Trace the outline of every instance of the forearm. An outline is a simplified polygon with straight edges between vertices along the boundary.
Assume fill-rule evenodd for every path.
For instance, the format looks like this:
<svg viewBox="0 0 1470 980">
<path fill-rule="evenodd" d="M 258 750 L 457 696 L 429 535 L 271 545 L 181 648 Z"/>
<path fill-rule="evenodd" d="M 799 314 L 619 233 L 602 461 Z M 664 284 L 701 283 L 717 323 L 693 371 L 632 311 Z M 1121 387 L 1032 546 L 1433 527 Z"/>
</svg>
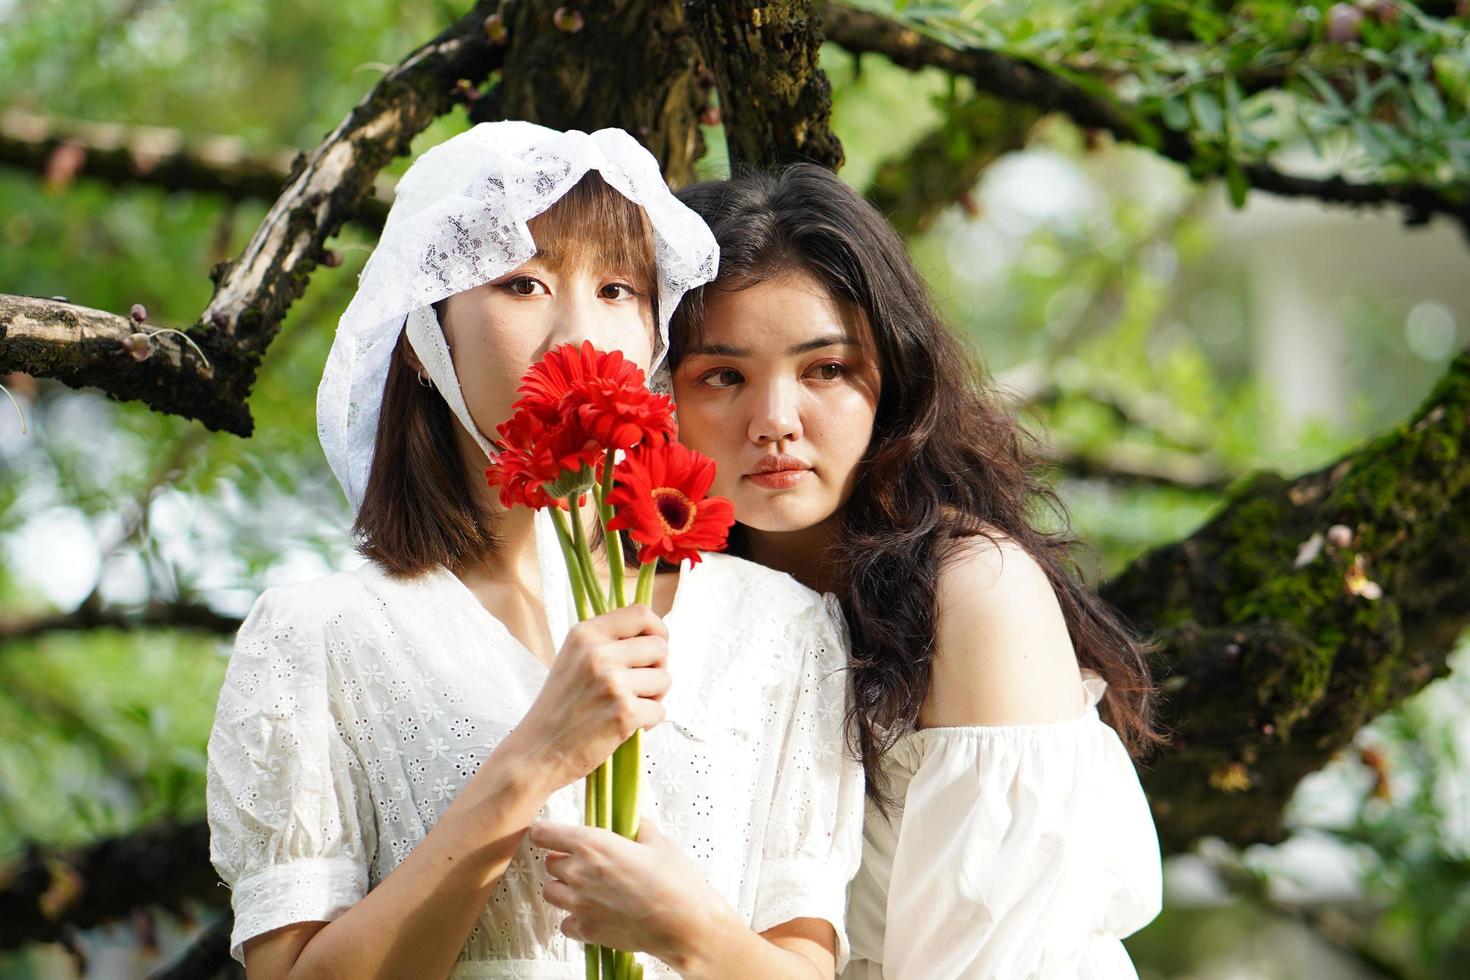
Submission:
<svg viewBox="0 0 1470 980">
<path fill-rule="evenodd" d="M 508 740 L 499 747 L 422 840 L 393 872 L 343 915 L 316 933 L 302 950 L 288 974 L 289 978 L 348 977 L 443 977 L 449 974 L 474 924 L 517 849 L 523 835 L 551 790 Z"/>
<path fill-rule="evenodd" d="M 680 944 L 681 951 L 670 955 L 666 960 L 685 980 L 717 980 L 734 976 L 758 976 L 775 980 L 832 980 L 834 975 L 830 950 L 799 936 L 773 937 L 753 931 L 739 920 L 731 910 L 726 909 L 720 916 L 699 926 L 696 933 Z"/>
</svg>

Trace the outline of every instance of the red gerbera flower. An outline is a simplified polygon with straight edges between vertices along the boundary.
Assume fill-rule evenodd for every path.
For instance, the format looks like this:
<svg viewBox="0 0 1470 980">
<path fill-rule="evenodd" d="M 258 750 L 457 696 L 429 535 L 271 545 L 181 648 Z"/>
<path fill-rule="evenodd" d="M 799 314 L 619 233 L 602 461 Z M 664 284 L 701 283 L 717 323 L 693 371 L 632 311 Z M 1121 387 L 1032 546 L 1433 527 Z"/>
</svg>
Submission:
<svg viewBox="0 0 1470 980">
<path fill-rule="evenodd" d="M 640 442 L 675 434 L 672 399 L 654 395 L 647 389 L 643 372 L 625 359 L 620 351 L 602 352 L 586 341 L 579 347 L 567 343 L 548 352 L 523 378 L 515 408 L 532 414 L 550 425 L 574 418 L 584 431 L 603 446 L 624 450 Z"/>
<path fill-rule="evenodd" d="M 641 546 L 640 562 L 647 563 L 661 558 L 675 562 L 685 559 L 697 564 L 702 550 L 723 550 L 734 518 L 732 502 L 722 497 L 706 497 L 715 474 L 714 461 L 676 442 L 666 442 L 636 446 L 614 469 L 616 485 L 607 499 L 617 509 L 609 529 L 627 529 L 631 538 Z"/>
<path fill-rule="evenodd" d="M 603 453 L 601 445 L 586 434 L 574 420 L 550 425 L 528 410 L 520 410 L 498 427 L 500 456 L 485 472 L 490 486 L 499 486 L 501 504 L 508 508 L 522 504 L 539 510 L 555 501 L 546 486 L 560 480 L 564 475 L 599 466 Z"/>
<path fill-rule="evenodd" d="M 625 450 L 639 444 L 663 441 L 676 435 L 672 398 L 652 394 L 641 382 L 636 386 L 606 382 L 598 378 L 579 383 L 568 396 L 565 405 L 574 409 L 576 419 L 583 429 L 601 444 L 615 450 Z"/>
<path fill-rule="evenodd" d="M 548 420 L 561 418 L 564 398 L 581 382 L 601 378 L 611 383 L 638 386 L 643 384 L 643 374 L 636 366 L 626 361 L 620 352 L 605 353 L 597 350 L 589 340 L 580 345 L 564 344 L 550 350 L 524 374 L 518 390 L 521 396 L 514 407 L 534 412 L 538 417 Z"/>
</svg>

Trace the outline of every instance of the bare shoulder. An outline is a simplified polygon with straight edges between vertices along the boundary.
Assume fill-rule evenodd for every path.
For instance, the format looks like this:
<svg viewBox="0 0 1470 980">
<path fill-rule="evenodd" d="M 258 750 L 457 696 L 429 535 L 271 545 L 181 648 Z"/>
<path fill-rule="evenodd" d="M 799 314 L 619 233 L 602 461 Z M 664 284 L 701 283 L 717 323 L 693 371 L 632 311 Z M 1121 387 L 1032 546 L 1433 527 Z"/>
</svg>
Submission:
<svg viewBox="0 0 1470 980">
<path fill-rule="evenodd" d="M 925 727 L 1045 723 L 1076 718 L 1084 706 L 1079 669 L 1059 601 L 1044 570 L 1026 550 L 1009 538 L 975 535 L 962 541 L 941 568 L 937 589 L 936 647 L 930 689 L 921 719 Z"/>
</svg>

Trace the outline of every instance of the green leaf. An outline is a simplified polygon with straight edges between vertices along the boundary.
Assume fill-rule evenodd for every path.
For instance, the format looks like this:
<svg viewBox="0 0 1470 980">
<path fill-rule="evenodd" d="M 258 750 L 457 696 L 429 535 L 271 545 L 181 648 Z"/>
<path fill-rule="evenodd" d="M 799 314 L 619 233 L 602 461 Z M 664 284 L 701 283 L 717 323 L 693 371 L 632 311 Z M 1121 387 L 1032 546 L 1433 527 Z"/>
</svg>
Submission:
<svg viewBox="0 0 1470 980">
<path fill-rule="evenodd" d="M 1310 66 L 1304 64 L 1298 70 L 1298 75 L 1306 81 L 1316 92 L 1322 103 L 1336 112 L 1345 116 L 1348 112 L 1348 108 L 1338 92 L 1322 75 Z"/>
<path fill-rule="evenodd" d="M 1223 113 L 1219 102 L 1211 91 L 1201 88 L 1195 88 L 1190 91 L 1188 97 L 1190 108 L 1201 135 L 1214 139 L 1220 137 L 1223 131 Z"/>
<path fill-rule="evenodd" d="M 1243 209 L 1245 205 L 1250 187 L 1249 183 L 1239 163 L 1232 158 L 1227 160 L 1225 174 L 1226 184 L 1230 200 L 1233 207 L 1238 210 Z"/>
<path fill-rule="evenodd" d="M 1442 122 L 1445 117 L 1445 107 L 1436 87 L 1422 76 L 1414 76 L 1410 83 L 1410 91 L 1413 102 L 1420 112 L 1435 122 Z"/>
<path fill-rule="evenodd" d="M 1162 104 L 1160 111 L 1160 116 L 1163 122 L 1169 129 L 1180 132 L 1186 131 L 1190 128 L 1191 120 L 1191 114 L 1183 100 L 1176 98 L 1167 98 Z"/>
</svg>

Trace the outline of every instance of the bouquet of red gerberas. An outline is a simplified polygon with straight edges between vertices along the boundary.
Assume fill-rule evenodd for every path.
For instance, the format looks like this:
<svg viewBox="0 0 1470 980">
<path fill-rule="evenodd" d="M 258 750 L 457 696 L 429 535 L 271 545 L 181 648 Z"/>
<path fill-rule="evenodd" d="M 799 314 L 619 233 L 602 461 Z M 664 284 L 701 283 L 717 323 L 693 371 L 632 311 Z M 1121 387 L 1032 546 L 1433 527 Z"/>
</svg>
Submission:
<svg viewBox="0 0 1470 980">
<path fill-rule="evenodd" d="M 634 602 L 651 603 L 655 571 L 660 560 L 699 562 L 701 550 L 722 550 L 733 521 L 733 505 L 724 498 L 707 496 L 716 469 L 713 461 L 677 443 L 672 400 L 647 389 L 643 372 L 617 352 L 601 352 L 585 341 L 580 348 L 567 343 L 550 351 L 523 378 L 512 418 L 498 427 L 500 454 L 485 473 L 504 506 L 550 510 L 564 555 L 579 619 L 626 605 L 622 530 L 640 549 Z M 585 822 L 634 839 L 637 835 L 642 730 L 638 730 L 587 778 Z M 634 980 L 642 974 L 631 953 L 587 946 L 587 980 Z M 602 528 L 607 555 L 608 585 L 604 592 L 594 564 L 582 513 L 589 494 Z"/>
</svg>

